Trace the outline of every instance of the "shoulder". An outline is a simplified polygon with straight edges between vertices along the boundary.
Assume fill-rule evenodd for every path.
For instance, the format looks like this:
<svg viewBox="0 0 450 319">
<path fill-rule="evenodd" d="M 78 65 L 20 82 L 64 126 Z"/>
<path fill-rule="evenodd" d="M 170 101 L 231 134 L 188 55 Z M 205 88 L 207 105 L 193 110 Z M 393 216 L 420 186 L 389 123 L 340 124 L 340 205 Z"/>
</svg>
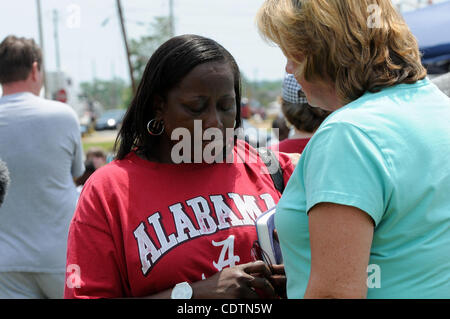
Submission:
<svg viewBox="0 0 450 319">
<path fill-rule="evenodd" d="M 267 152 L 274 154 L 268 156 L 275 156 L 278 162 L 279 166 L 279 168 L 281 168 L 285 182 L 286 183 L 292 174 L 300 156 L 300 154 L 296 153 L 289 153 L 291 154 L 280 152 L 277 150 L 272 149 L 268 148 L 266 151 L 264 148 L 259 151 L 263 154 Z M 269 170 L 270 171 L 274 168 L 272 165 L 272 161 L 270 161 L 270 165 Z M 268 164 L 264 164 L 262 165 L 266 165 Z"/>
<path fill-rule="evenodd" d="M 275 144 L 273 147 L 255 149 L 255 148 L 246 142 L 242 140 L 237 140 L 235 148 L 235 153 L 236 151 L 238 158 L 239 156 L 246 157 L 243 159 L 249 159 L 249 163 L 255 164 L 259 166 L 263 166 L 266 165 L 261 158 L 261 154 L 267 154 L 267 151 L 271 151 L 275 156 L 279 162 L 282 168 L 291 165 L 291 158 L 288 154 L 280 152 Z M 257 154 L 256 158 L 260 159 L 253 162 L 253 154 Z"/>
<path fill-rule="evenodd" d="M 94 189 L 97 191 L 107 191 L 109 187 L 122 183 L 126 182 L 128 180 L 129 172 L 132 168 L 132 167 L 127 159 L 121 160 L 115 160 L 108 164 L 104 166 L 99 168 L 91 175 L 87 181 L 83 190 L 86 188 L 89 189 Z"/>
<path fill-rule="evenodd" d="M 273 150 L 271 151 L 274 153 L 278 160 L 282 168 L 287 166 L 292 165 L 292 159 L 293 157 L 289 154 L 281 151 Z M 295 155 L 300 155 L 298 154 L 297 154 Z M 294 152 L 293 154 L 295 154 Z"/>
<path fill-rule="evenodd" d="M 371 133 L 374 129 L 371 129 L 363 123 L 355 123 L 351 120 L 347 121 L 343 119 L 334 119 L 321 125 L 309 142 L 303 153 L 306 159 L 313 155 L 315 159 L 320 158 L 321 154 L 329 153 L 340 154 L 345 150 L 354 149 L 359 149 L 361 153 L 368 145 L 371 148 L 379 148 L 378 144 L 374 139 Z"/>
<path fill-rule="evenodd" d="M 348 124 L 346 125 L 360 126 L 364 123 L 373 121 L 373 117 L 380 116 L 384 112 L 380 106 L 386 107 L 389 101 L 385 100 L 385 97 L 379 96 L 375 94 L 368 96 L 366 95 L 346 105 L 330 114 L 323 122 L 320 126 L 317 132 L 325 128 L 333 127 L 343 123 Z"/>
<path fill-rule="evenodd" d="M 351 180 L 349 176 L 355 176 L 361 179 L 365 176 L 375 179 L 374 175 L 386 181 L 391 181 L 392 160 L 383 145 L 376 135 L 359 126 L 349 122 L 341 121 L 343 122 L 332 122 L 320 127 L 307 145 L 299 163 L 301 165 L 305 175 L 313 179 L 322 174 L 328 174 L 336 179 Z"/>
<path fill-rule="evenodd" d="M 128 193 L 127 189 L 122 186 L 123 184 L 127 185 L 124 175 L 114 162 L 96 170 L 88 179 L 82 188 L 75 213 L 72 222 L 76 222 L 76 225 L 86 225 L 109 234 L 109 228 L 108 224 L 117 217 L 116 209 L 122 205 L 127 206 Z"/>
<path fill-rule="evenodd" d="M 315 133 L 306 147 L 305 151 L 309 148 L 315 148 L 319 145 L 327 145 L 328 148 L 338 147 L 341 142 L 347 142 L 355 144 L 369 140 L 378 141 L 396 126 L 394 118 L 401 118 L 401 112 L 404 112 L 404 107 L 399 107 L 391 90 L 374 93 L 367 93 L 358 99 L 348 104 L 333 112 L 324 120 Z"/>
<path fill-rule="evenodd" d="M 78 203 L 76 217 L 79 220 L 91 220 L 92 215 L 111 214 L 112 208 L 127 202 L 129 195 L 129 182 L 128 173 L 126 168 L 121 167 L 120 162 L 122 161 L 114 161 L 96 170 L 87 180 L 82 189 Z"/>
<path fill-rule="evenodd" d="M 408 138 L 417 129 L 422 129 L 424 125 L 424 120 L 434 118 L 441 110 L 437 107 L 445 101 L 437 88 L 426 79 L 412 84 L 402 84 L 387 88 L 375 93 L 366 93 L 358 99 L 346 105 L 330 114 L 321 125 L 309 143 L 314 147 L 319 142 L 330 147 L 344 141 L 354 145 L 361 143 L 372 143 L 376 145 L 382 150 L 389 150 L 392 146 L 393 141 L 404 143 L 408 142 Z"/>
<path fill-rule="evenodd" d="M 345 174 L 353 174 L 358 172 L 358 168 L 368 170 L 375 169 L 378 171 L 382 171 L 389 175 L 389 170 L 392 166 L 391 160 L 389 154 L 389 149 L 384 141 L 387 129 L 380 125 L 372 123 L 368 125 L 343 120 L 341 121 L 331 121 L 320 127 L 311 139 L 302 155 L 299 165 L 302 165 L 305 172 L 314 172 L 323 171 L 326 166 L 328 170 L 332 169 L 337 171 L 344 178 Z"/>
<path fill-rule="evenodd" d="M 37 96 L 35 103 L 40 105 L 41 109 L 46 116 L 54 117 L 58 117 L 60 119 L 65 119 L 72 122 L 78 123 L 78 117 L 75 111 L 72 107 L 67 104 L 61 102 L 50 100 L 44 99 Z"/>
<path fill-rule="evenodd" d="M 427 78 L 412 84 L 400 84 L 380 90 L 379 92 L 367 92 L 361 97 L 332 113 L 323 123 L 324 126 L 328 123 L 339 122 L 346 122 L 363 127 L 373 123 L 373 121 L 378 121 L 377 125 L 383 125 L 392 123 L 392 119 L 400 119 L 404 117 L 408 117 L 410 113 L 420 112 L 421 116 L 427 116 L 427 112 L 423 112 L 425 104 L 428 106 L 445 104 L 446 106 L 450 105 L 450 99 L 446 96 L 432 83 Z"/>
</svg>

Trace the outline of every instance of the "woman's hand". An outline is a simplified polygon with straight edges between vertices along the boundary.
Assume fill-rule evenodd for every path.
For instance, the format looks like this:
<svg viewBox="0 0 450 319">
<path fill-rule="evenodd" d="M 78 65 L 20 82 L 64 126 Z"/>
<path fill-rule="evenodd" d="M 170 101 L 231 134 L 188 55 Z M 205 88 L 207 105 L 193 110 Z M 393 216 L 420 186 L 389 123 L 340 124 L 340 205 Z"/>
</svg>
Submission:
<svg viewBox="0 0 450 319">
<path fill-rule="evenodd" d="M 274 288 L 269 280 L 272 275 L 268 266 L 263 261 L 257 261 L 229 268 L 226 268 L 209 278 L 192 284 L 193 290 L 193 298 L 202 299 L 247 299 L 270 298 L 276 298 L 277 296 Z"/>
<path fill-rule="evenodd" d="M 270 278 L 270 281 L 272 285 L 275 289 L 278 296 L 285 299 L 287 298 L 286 283 L 287 285 L 287 277 L 286 279 L 284 264 L 276 265 L 278 264 L 272 264 L 271 267 L 272 274 Z M 273 232 L 273 240 L 279 243 L 279 239 L 278 234 L 276 229 L 274 229 Z"/>
<path fill-rule="evenodd" d="M 273 271 L 271 276 L 269 279 L 270 282 L 274 288 L 278 297 L 285 299 L 287 298 L 286 285 L 287 281 L 285 273 L 284 264 L 280 264 L 280 265 L 273 264 L 272 266 L 271 264 L 272 271 Z"/>
</svg>

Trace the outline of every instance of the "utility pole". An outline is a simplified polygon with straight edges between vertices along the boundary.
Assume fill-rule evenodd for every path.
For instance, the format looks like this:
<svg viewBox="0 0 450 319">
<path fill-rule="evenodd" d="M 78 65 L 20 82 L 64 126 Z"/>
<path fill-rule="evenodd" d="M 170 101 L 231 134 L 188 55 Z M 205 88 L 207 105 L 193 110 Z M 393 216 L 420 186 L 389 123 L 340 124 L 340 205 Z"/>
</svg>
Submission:
<svg viewBox="0 0 450 319">
<path fill-rule="evenodd" d="M 126 51 L 126 54 L 128 62 L 129 72 L 132 88 L 133 94 L 136 93 L 136 86 L 134 78 L 133 65 L 132 67 L 130 56 L 130 52 L 128 44 L 127 36 L 125 27 L 122 9 L 121 2 L 120 0 L 116 0 L 118 13 L 122 32 L 123 39 Z"/>
<path fill-rule="evenodd" d="M 42 65 L 41 65 L 43 77 L 44 77 L 44 97 L 48 99 L 48 92 L 47 88 L 48 88 L 47 78 L 45 70 L 45 66 L 44 59 L 45 61 L 44 45 L 43 28 L 42 21 L 42 17 L 41 4 L 40 0 L 36 0 L 37 12 L 38 22 L 39 38 L 40 46 L 42 54 Z"/>
<path fill-rule="evenodd" d="M 173 0 L 169 0 L 169 11 L 170 29 L 170 37 L 172 37 L 176 34 L 175 33 L 174 19 Z"/>
<path fill-rule="evenodd" d="M 59 72 L 61 71 L 60 52 L 59 36 L 58 32 L 59 20 L 59 15 L 57 10 L 55 8 L 53 11 L 54 35 L 55 47 L 55 54 L 56 66 L 58 74 L 59 77 Z"/>
</svg>

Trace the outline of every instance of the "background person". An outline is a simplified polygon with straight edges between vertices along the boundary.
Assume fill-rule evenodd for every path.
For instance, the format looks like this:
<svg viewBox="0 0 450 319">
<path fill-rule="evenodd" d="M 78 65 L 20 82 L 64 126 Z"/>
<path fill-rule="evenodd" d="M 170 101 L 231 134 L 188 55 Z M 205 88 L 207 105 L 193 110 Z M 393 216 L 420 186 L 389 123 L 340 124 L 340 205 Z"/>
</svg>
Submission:
<svg viewBox="0 0 450 319">
<path fill-rule="evenodd" d="M 322 124 L 308 143 L 278 205 L 275 219 L 285 264 L 289 298 L 450 298 L 450 167 L 447 162 L 450 157 L 450 99 L 426 78 L 426 71 L 421 63 L 417 42 L 402 18 L 389 0 L 335 0 L 318 1 L 296 0 L 266 0 L 260 10 L 257 19 L 259 28 L 265 36 L 280 46 L 287 59 L 286 71 L 295 75 L 311 105 L 333 112 Z M 368 286 L 369 271 L 378 267 L 382 283 Z M 377 26 L 366 23 L 372 16 L 368 7 L 378 5 Z"/>
<path fill-rule="evenodd" d="M 282 87 L 282 111 L 287 121 L 293 126 L 294 132 L 287 139 L 282 141 L 278 144 L 270 147 L 272 149 L 287 153 L 302 153 L 307 144 L 317 129 L 323 121 L 330 113 L 324 110 L 310 106 L 300 86 L 295 78 L 292 74 L 286 74 Z"/>
<path fill-rule="evenodd" d="M 40 98 L 39 94 L 43 83 L 43 75 L 41 67 L 42 57 L 41 51 L 32 39 L 19 38 L 14 36 L 7 36 L 0 45 L 0 81 L 4 95 L 0 100 L 0 156 L 7 164 L 12 182 L 0 213 L 0 298 L 63 298 L 66 249 L 68 229 L 76 205 L 77 193 L 73 179 L 81 175 L 84 170 L 82 159 L 81 138 L 77 116 L 71 108 L 65 104 Z"/>
<path fill-rule="evenodd" d="M 93 163 L 95 169 L 98 169 L 103 166 L 106 165 L 107 161 L 107 157 L 106 153 L 104 149 L 100 147 L 91 147 L 87 150 L 86 155 L 86 160 L 91 160 Z"/>
<path fill-rule="evenodd" d="M 83 186 L 89 177 L 98 169 L 103 166 L 107 164 L 107 155 L 104 149 L 100 147 L 90 147 L 86 153 L 86 159 L 84 163 L 85 171 L 82 176 L 76 179 L 75 183 L 77 187 L 78 192 L 81 192 Z"/>
<path fill-rule="evenodd" d="M 272 125 L 272 129 L 275 129 L 274 134 L 278 141 L 280 142 L 288 138 L 290 133 L 290 129 L 286 123 L 286 120 L 283 114 L 280 114 L 273 120 Z"/>
<path fill-rule="evenodd" d="M 252 262 L 252 245 L 257 238 L 254 223 L 256 217 L 276 204 L 281 195 L 276 189 L 269 174 L 261 174 L 268 169 L 259 157 L 252 163 L 242 157 L 242 150 L 253 150 L 245 141 L 225 138 L 208 142 L 202 139 L 198 145 L 189 140 L 203 152 L 214 143 L 220 142 L 215 162 L 209 163 L 203 158 L 197 163 L 193 162 L 195 152 L 186 151 L 189 158 L 188 162 L 176 164 L 171 151 L 179 142 L 172 139 L 172 132 L 181 128 L 190 133 L 191 138 L 195 135 L 195 120 L 201 121 L 201 136 L 210 129 L 215 129 L 224 138 L 227 129 L 232 131 L 241 125 L 240 106 L 241 92 L 239 68 L 230 53 L 213 40 L 195 35 L 183 35 L 167 40 L 150 58 L 135 96 L 126 114 L 116 142 L 117 159 L 96 171 L 85 185 L 70 229 L 67 265 L 77 265 L 79 272 L 68 272 L 67 279 L 70 284 L 65 289 L 65 298 L 105 298 L 128 297 L 167 298 L 181 291 L 183 298 L 244 298 L 275 297 L 276 279 L 263 262 Z M 278 154 L 286 182 L 294 169 L 286 155 Z M 231 163 L 218 161 L 232 155 L 234 159 Z"/>
</svg>

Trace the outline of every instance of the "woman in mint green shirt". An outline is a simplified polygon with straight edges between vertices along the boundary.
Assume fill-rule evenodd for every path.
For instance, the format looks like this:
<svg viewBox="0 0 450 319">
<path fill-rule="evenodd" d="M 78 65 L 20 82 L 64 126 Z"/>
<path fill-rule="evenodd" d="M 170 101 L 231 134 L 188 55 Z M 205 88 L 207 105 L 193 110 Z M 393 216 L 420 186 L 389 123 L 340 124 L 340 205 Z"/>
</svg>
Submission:
<svg viewBox="0 0 450 319">
<path fill-rule="evenodd" d="M 295 0 L 266 0 L 258 13 L 257 22 L 262 34 L 280 46 L 287 59 L 286 72 L 294 74 L 302 87 L 310 104 L 333 112 L 322 124 L 306 147 L 277 207 L 276 224 L 284 258 L 288 298 L 450 298 L 450 99 L 426 78 L 426 72 L 421 63 L 417 43 L 406 24 L 389 0 L 332 0 L 317 1 Z"/>
</svg>

